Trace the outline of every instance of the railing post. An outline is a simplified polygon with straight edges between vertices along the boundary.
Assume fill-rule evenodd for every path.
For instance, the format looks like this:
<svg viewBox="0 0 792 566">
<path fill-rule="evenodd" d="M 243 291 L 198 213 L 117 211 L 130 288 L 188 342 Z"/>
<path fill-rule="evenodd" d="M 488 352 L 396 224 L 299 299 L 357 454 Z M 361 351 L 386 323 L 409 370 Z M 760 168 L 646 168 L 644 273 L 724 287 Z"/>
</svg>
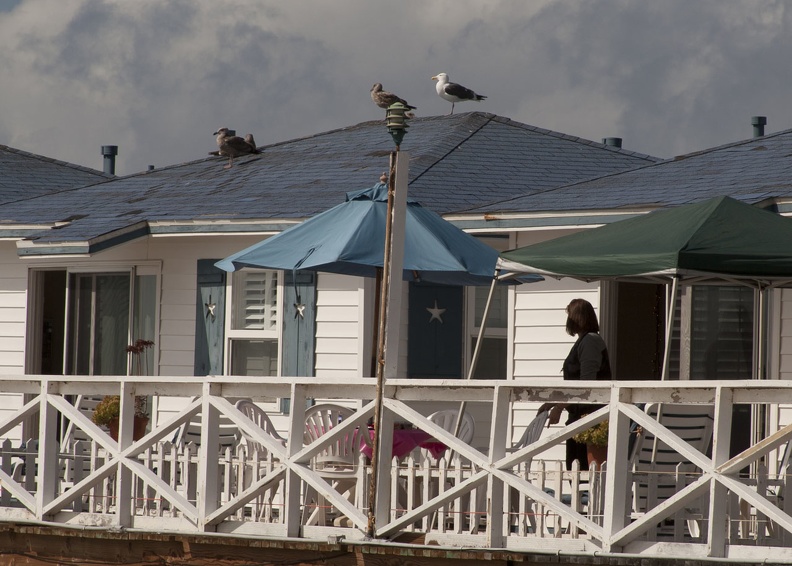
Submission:
<svg viewBox="0 0 792 566">
<path fill-rule="evenodd" d="M 728 531 L 727 512 L 727 488 L 713 477 L 710 482 L 709 518 L 707 536 L 707 555 L 711 557 L 725 557 Z M 729 460 L 730 451 L 733 401 L 733 389 L 720 386 L 716 388 L 714 415 L 712 453 L 712 463 L 714 469 Z"/>
<path fill-rule="evenodd" d="M 289 465 L 287 470 L 284 484 L 283 509 L 283 521 L 285 525 L 287 537 L 300 537 L 302 513 L 301 502 L 301 480 L 299 475 L 293 471 L 292 467 Z M 287 448 L 287 452 L 290 458 L 302 449 L 305 426 L 306 396 L 306 386 L 293 384 L 291 388 L 291 398 L 289 420 L 289 430 Z"/>
<path fill-rule="evenodd" d="M 491 464 L 505 456 L 505 449 L 507 440 L 511 442 L 509 425 L 511 409 L 511 388 L 496 386 L 493 398 L 492 421 L 489 443 L 489 460 Z M 487 545 L 491 548 L 505 548 L 504 523 L 504 483 L 493 474 L 489 474 L 487 486 Z M 509 506 L 505 509 L 510 511 Z"/>
<path fill-rule="evenodd" d="M 42 381 L 41 386 L 39 424 L 37 486 L 36 499 L 37 520 L 45 520 L 43 511 L 47 504 L 55 499 L 59 474 L 60 465 L 58 461 L 59 442 L 57 436 L 57 427 L 58 413 L 49 402 L 49 396 L 54 385 L 49 381 Z"/>
<path fill-rule="evenodd" d="M 605 501 L 611 504 L 604 506 L 610 510 L 604 513 L 603 524 L 604 533 L 603 550 L 613 553 L 621 551 L 621 547 L 612 546 L 611 541 L 614 535 L 626 526 L 629 506 L 629 498 L 632 490 L 628 483 L 629 474 L 628 465 L 628 446 L 630 419 L 620 411 L 620 405 L 624 403 L 632 403 L 632 397 L 629 390 L 624 390 L 614 383 L 611 391 L 609 421 L 609 430 L 607 462 L 607 470 L 605 482 Z"/>
<path fill-rule="evenodd" d="M 133 476 L 130 469 L 119 462 L 116 473 L 116 525 L 120 527 L 127 527 L 131 526 L 134 509 L 132 500 L 133 492 Z M 135 403 L 135 397 L 134 386 L 126 381 L 121 381 L 119 395 L 120 403 L 118 438 L 119 452 L 133 443 L 133 434 Z"/>
<path fill-rule="evenodd" d="M 200 530 L 208 530 L 207 517 L 218 508 L 219 490 L 219 467 L 218 463 L 219 451 L 219 415 L 217 410 L 210 402 L 210 398 L 220 384 L 213 384 L 207 381 L 203 385 L 202 391 L 201 428 L 201 443 L 198 453 L 198 513 Z"/>
<path fill-rule="evenodd" d="M 376 469 L 372 469 L 371 473 L 376 475 L 375 510 L 374 508 L 375 525 L 386 525 L 390 519 L 391 501 L 390 479 L 392 470 L 392 450 L 394 423 L 394 415 L 392 411 L 383 411 L 380 416 L 380 430 L 377 445 Z M 366 485 L 358 487 L 365 493 L 370 486 Z M 369 434 L 365 429 L 361 434 Z M 364 497 L 363 501 L 369 499 Z M 376 536 L 376 532 L 372 534 Z"/>
</svg>

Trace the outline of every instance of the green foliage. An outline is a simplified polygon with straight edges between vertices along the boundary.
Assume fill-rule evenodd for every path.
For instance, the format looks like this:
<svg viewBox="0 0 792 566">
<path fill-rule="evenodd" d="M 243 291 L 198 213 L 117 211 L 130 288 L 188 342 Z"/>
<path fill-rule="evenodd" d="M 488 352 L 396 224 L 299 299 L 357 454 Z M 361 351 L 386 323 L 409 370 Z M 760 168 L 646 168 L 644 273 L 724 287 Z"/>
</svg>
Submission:
<svg viewBox="0 0 792 566">
<path fill-rule="evenodd" d="M 93 414 L 92 419 L 95 424 L 102 426 L 102 425 L 107 426 L 114 418 L 118 418 L 120 414 L 120 396 L 105 396 L 102 400 L 96 407 Z"/>
<path fill-rule="evenodd" d="M 96 407 L 93 414 L 92 419 L 95 424 L 102 426 L 106 426 L 114 419 L 120 417 L 120 397 L 116 395 L 111 395 L 104 397 Z M 146 417 L 146 398 L 141 396 L 135 397 L 135 416 L 142 417 Z"/>
<path fill-rule="evenodd" d="M 593 427 L 585 430 L 579 433 L 573 437 L 575 441 L 583 444 L 587 444 L 595 446 L 607 446 L 608 442 L 608 420 L 605 420 Z"/>
</svg>

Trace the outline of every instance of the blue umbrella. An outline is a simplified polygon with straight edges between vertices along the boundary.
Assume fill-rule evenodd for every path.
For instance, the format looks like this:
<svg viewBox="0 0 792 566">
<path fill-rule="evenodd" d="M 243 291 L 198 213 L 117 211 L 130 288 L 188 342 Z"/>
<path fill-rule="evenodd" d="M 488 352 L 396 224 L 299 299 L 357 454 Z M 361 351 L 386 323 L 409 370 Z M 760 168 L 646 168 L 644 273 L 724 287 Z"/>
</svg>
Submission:
<svg viewBox="0 0 792 566">
<path fill-rule="evenodd" d="M 387 208 L 387 186 L 380 183 L 371 188 L 347 193 L 345 202 L 280 233 L 217 262 L 218 267 L 227 271 L 248 267 L 287 270 L 309 270 L 375 278 L 377 269 L 383 267 L 384 243 Z M 407 200 L 403 279 L 450 285 L 486 285 L 492 282 L 499 253 L 411 199 Z"/>
</svg>

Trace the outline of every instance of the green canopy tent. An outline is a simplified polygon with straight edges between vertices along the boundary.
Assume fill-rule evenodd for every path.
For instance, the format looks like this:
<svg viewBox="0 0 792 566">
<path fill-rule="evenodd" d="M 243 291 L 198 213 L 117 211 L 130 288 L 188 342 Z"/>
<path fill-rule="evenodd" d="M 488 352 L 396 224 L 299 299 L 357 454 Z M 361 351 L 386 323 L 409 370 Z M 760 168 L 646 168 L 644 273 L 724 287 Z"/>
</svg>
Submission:
<svg viewBox="0 0 792 566">
<path fill-rule="evenodd" d="M 667 378 L 669 350 L 675 300 L 679 285 L 707 282 L 722 282 L 747 285 L 759 290 L 760 303 L 758 311 L 761 317 L 765 289 L 792 284 L 792 220 L 727 197 L 717 197 L 702 202 L 662 210 L 499 254 L 498 268 L 503 278 L 525 273 L 533 273 L 555 278 L 570 277 L 585 281 L 632 280 L 663 282 L 671 286 L 666 306 L 667 318 L 663 379 Z M 754 366 L 754 376 L 762 375 L 761 355 Z M 758 344 L 762 343 L 763 321 L 759 320 Z"/>
</svg>

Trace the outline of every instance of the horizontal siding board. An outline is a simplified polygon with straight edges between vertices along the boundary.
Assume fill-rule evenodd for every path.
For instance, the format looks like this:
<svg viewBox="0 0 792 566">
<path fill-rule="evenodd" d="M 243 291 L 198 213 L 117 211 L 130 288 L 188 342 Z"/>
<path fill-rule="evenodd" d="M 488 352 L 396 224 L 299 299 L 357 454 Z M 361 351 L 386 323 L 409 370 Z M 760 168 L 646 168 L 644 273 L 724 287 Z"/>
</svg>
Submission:
<svg viewBox="0 0 792 566">
<path fill-rule="evenodd" d="M 183 370 L 174 374 L 177 375 L 192 375 L 194 366 L 194 356 L 193 347 L 188 350 L 179 351 L 168 349 L 162 349 L 160 355 L 160 366 L 162 375 L 168 375 L 171 373 L 165 369 L 168 367 L 179 368 L 188 368 L 189 373 L 185 374 Z"/>
<path fill-rule="evenodd" d="M 515 330 L 515 343 L 537 343 L 541 344 L 566 342 L 569 337 L 563 328 L 533 327 L 520 327 Z M 573 341 L 569 343 L 571 348 Z"/>
<path fill-rule="evenodd" d="M 335 322 L 323 322 L 317 321 L 316 328 L 316 337 L 332 337 L 336 338 L 340 337 L 347 338 L 357 338 L 358 332 L 358 322 L 347 322 L 343 323 Z"/>
<path fill-rule="evenodd" d="M 0 337 L 0 352 L 10 353 L 17 352 L 21 353 L 24 351 L 25 339 L 23 336 L 6 336 L 4 337 Z"/>
<path fill-rule="evenodd" d="M 516 360 L 514 366 L 515 378 L 534 377 L 562 378 L 561 372 L 563 360 L 545 360 L 541 361 L 529 360 Z"/>
<path fill-rule="evenodd" d="M 0 277 L 0 287 L 4 292 L 13 293 L 21 293 L 24 295 L 27 289 L 27 277 L 18 277 L 10 276 L 8 277 Z M 0 270 L 3 270 L 7 273 L 22 273 L 23 271 L 19 269 L 17 264 L 13 264 L 9 265 L 4 265 L 0 266 Z"/>
<path fill-rule="evenodd" d="M 317 353 L 315 365 L 318 376 L 319 371 L 330 370 L 337 370 L 356 371 L 358 361 L 356 355 L 338 354 L 321 354 Z"/>
<path fill-rule="evenodd" d="M 560 360 L 565 359 L 569 352 L 571 345 L 566 343 L 560 344 L 551 344 L 553 343 L 543 344 L 529 343 L 515 346 L 515 359 L 527 361 L 534 360 L 538 361 L 545 360 Z"/>
<path fill-rule="evenodd" d="M 161 336 L 176 335 L 182 335 L 189 329 L 185 328 L 184 320 L 179 320 L 171 318 L 165 319 L 163 318 L 160 328 L 160 332 Z M 193 336 L 195 331 L 190 331 L 189 336 Z"/>
<path fill-rule="evenodd" d="M 189 275 L 181 273 L 173 273 L 169 272 L 162 275 L 162 289 L 173 290 L 196 291 L 196 278 L 195 274 Z"/>
<path fill-rule="evenodd" d="M 317 354 L 330 354 L 334 353 L 345 354 L 356 354 L 358 342 L 356 339 L 328 338 L 324 338 L 317 342 L 316 351 Z"/>
<path fill-rule="evenodd" d="M 0 309 L 17 308 L 25 309 L 26 305 L 26 292 L 9 292 L 4 288 L 0 294 Z"/>
<path fill-rule="evenodd" d="M 357 307 L 359 303 L 359 289 L 354 289 L 352 290 L 320 290 L 317 295 L 317 306 L 352 306 Z"/>
<path fill-rule="evenodd" d="M 183 290 L 163 290 L 162 295 L 162 303 L 168 305 L 189 305 L 195 308 L 195 288 L 190 292 Z"/>
<path fill-rule="evenodd" d="M 193 352 L 195 345 L 194 335 L 163 335 L 161 338 L 161 348 L 164 350 L 186 351 Z"/>
<path fill-rule="evenodd" d="M 194 322 L 196 311 L 195 299 L 193 297 L 193 301 L 189 304 L 176 305 L 163 302 L 161 310 L 161 320 L 187 321 Z"/>
<path fill-rule="evenodd" d="M 0 319 L 0 337 L 9 336 L 15 337 L 24 336 L 25 328 L 25 324 L 24 320 L 20 321 L 12 322 L 2 319 Z M 0 316 L 2 316 L 1 312 Z"/>
<path fill-rule="evenodd" d="M 317 309 L 317 322 L 357 322 L 360 316 L 359 310 L 357 306 L 352 307 L 340 306 L 324 306 Z"/>
</svg>

